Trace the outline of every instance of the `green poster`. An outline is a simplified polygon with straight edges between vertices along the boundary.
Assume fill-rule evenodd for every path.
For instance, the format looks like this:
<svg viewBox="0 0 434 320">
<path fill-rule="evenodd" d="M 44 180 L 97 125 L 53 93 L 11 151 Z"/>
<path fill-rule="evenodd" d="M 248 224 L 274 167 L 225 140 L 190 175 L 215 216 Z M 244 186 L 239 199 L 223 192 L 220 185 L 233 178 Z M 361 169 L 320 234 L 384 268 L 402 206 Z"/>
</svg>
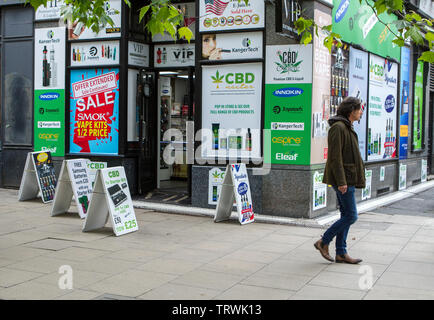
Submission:
<svg viewBox="0 0 434 320">
<path fill-rule="evenodd" d="M 312 83 L 304 84 L 299 84 L 267 84 L 265 87 L 265 116 L 264 129 L 270 129 L 271 135 L 269 143 L 271 144 L 271 152 L 270 161 L 274 164 L 287 164 L 310 165 L 311 114 L 312 92 Z M 263 150 L 268 150 L 265 146 Z"/>
<path fill-rule="evenodd" d="M 35 90 L 34 103 L 35 108 L 34 115 L 34 151 L 51 151 L 52 156 L 64 156 L 65 134 L 64 122 L 65 116 L 65 89 L 50 89 L 48 90 Z"/>
<path fill-rule="evenodd" d="M 399 63 L 400 59 L 400 47 L 391 42 L 395 37 L 387 27 L 379 21 L 376 15 L 373 11 L 371 7 L 364 2 L 345 0 L 333 0 L 332 22 L 333 26 L 332 31 L 341 35 L 343 41 L 354 44 L 362 45 L 368 51 L 382 56 L 395 58 Z M 389 15 L 383 12 L 379 17 L 384 22 L 395 32 L 396 28 L 390 23 L 398 19 L 395 15 Z M 368 1 L 372 4 L 374 2 Z"/>
<path fill-rule="evenodd" d="M 423 95 L 423 75 L 424 63 L 421 61 L 419 61 L 417 67 L 415 81 L 414 89 L 413 122 L 413 150 L 421 150 L 422 148 L 423 113 L 424 108 L 423 107 L 424 102 Z"/>
</svg>

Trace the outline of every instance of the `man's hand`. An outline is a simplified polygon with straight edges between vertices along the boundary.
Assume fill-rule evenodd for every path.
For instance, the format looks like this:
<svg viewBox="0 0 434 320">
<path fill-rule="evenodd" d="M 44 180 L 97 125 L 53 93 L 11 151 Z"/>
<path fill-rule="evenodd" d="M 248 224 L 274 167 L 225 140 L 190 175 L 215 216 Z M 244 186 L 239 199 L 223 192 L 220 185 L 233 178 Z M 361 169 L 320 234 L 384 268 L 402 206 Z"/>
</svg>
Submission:
<svg viewBox="0 0 434 320">
<path fill-rule="evenodd" d="M 344 186 L 339 186 L 338 189 L 342 194 L 345 194 L 347 191 L 347 185 L 342 185 Z"/>
</svg>

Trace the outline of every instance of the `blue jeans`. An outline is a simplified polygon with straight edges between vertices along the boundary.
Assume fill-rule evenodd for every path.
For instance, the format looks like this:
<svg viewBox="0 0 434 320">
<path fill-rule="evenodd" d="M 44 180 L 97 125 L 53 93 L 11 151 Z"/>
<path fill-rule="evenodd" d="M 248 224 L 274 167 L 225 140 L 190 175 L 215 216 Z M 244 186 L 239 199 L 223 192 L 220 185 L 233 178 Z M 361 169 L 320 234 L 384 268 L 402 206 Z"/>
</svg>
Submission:
<svg viewBox="0 0 434 320">
<path fill-rule="evenodd" d="M 342 255 L 347 253 L 346 248 L 346 241 L 349 229 L 352 224 L 356 222 L 357 218 L 357 213 L 355 197 L 355 186 L 348 186 L 346 194 L 341 193 L 336 186 L 333 186 L 337 196 L 337 200 L 339 205 L 339 209 L 341 213 L 341 218 L 331 226 L 327 230 L 322 237 L 323 244 L 329 244 L 336 235 L 336 255 Z"/>
</svg>

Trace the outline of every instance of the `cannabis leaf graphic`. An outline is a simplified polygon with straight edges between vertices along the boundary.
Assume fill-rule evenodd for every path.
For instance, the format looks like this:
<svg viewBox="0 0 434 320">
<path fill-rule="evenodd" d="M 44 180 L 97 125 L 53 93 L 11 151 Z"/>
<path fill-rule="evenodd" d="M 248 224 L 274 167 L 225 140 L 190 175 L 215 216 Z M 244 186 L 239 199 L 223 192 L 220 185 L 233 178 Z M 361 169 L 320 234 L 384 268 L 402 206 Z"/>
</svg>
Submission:
<svg viewBox="0 0 434 320">
<path fill-rule="evenodd" d="M 217 89 L 218 87 L 219 89 L 218 84 L 223 82 L 222 80 L 224 77 L 224 75 L 221 75 L 220 77 L 219 71 L 218 73 L 218 69 L 214 78 L 214 76 L 211 76 L 212 80 L 213 78 L 213 83 L 216 83 L 217 85 Z"/>
</svg>

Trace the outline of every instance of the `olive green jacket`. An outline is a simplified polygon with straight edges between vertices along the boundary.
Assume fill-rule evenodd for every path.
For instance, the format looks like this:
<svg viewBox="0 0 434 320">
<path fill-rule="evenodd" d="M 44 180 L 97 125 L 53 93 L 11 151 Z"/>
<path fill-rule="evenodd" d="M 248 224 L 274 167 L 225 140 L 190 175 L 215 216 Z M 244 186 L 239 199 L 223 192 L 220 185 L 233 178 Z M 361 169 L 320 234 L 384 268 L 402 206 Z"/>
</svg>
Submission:
<svg viewBox="0 0 434 320">
<path fill-rule="evenodd" d="M 358 137 L 352 126 L 351 122 L 346 118 L 339 116 L 335 116 L 329 119 L 330 128 L 328 134 L 328 155 L 323 178 L 323 183 L 335 186 L 341 186 L 345 185 L 350 186 L 354 186 L 357 188 L 364 188 L 366 184 L 365 177 L 365 166 L 360 154 L 358 142 Z"/>
</svg>

